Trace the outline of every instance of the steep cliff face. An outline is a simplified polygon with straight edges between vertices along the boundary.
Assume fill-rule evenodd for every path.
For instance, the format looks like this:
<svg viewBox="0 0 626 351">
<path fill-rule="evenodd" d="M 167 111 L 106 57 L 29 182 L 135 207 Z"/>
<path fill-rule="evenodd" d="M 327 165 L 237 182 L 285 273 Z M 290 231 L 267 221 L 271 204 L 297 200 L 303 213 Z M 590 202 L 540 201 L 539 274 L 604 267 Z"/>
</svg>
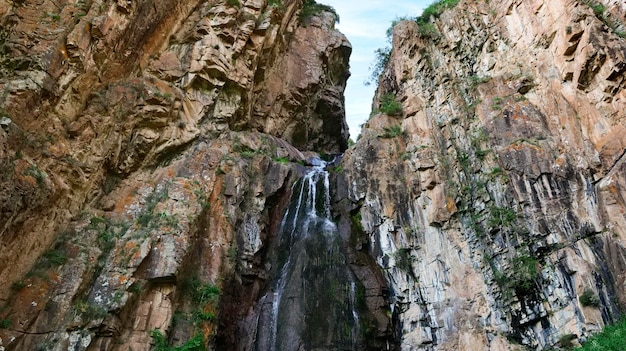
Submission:
<svg viewBox="0 0 626 351">
<path fill-rule="evenodd" d="M 242 315 L 228 316 L 229 304 L 237 300 L 242 311 L 256 303 L 268 273 L 267 251 L 287 201 L 292 183 L 304 172 L 305 157 L 300 150 L 336 153 L 346 149 L 347 130 L 342 104 L 351 47 L 343 35 L 334 30 L 334 16 L 322 12 L 310 18 L 298 18 L 303 1 L 27 1 L 1 2 L 0 63 L 1 114 L 0 119 L 0 315 L 0 350 L 149 350 L 152 342 L 196 345 L 209 341 L 212 348 Z M 249 290 L 241 300 L 223 291 L 243 287 Z M 219 350 L 237 347 L 227 343 Z"/>
<path fill-rule="evenodd" d="M 544 349 L 578 343 L 617 318 L 625 307 L 626 232 L 624 195 L 626 82 L 625 4 L 621 1 L 588 2 L 572 0 L 509 0 L 493 2 L 465 1 L 426 22 L 404 21 L 394 27 L 391 57 L 381 77 L 374 108 L 392 112 L 393 96 L 402 104 L 402 115 L 377 113 L 366 124 L 359 142 L 346 153 L 344 165 L 352 202 L 360 204 L 360 220 L 370 239 L 369 250 L 383 268 L 393 297 L 393 314 L 401 339 L 401 350 L 479 350 Z"/>
</svg>

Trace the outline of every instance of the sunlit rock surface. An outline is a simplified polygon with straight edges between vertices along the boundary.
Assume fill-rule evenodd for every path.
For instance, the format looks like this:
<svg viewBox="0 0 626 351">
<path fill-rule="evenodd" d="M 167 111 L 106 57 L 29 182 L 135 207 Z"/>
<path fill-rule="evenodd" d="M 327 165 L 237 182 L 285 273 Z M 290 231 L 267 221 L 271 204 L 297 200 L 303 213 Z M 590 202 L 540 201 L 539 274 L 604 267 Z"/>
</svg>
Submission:
<svg viewBox="0 0 626 351">
<path fill-rule="evenodd" d="M 426 26 L 402 21 L 394 28 L 391 58 L 381 77 L 373 108 L 385 110 L 381 103 L 385 94 L 393 94 L 402 105 L 402 116 L 372 115 L 355 147 L 347 152 L 343 165 L 353 202 L 360 204 L 360 221 L 370 238 L 369 249 L 385 272 L 393 300 L 393 312 L 402 350 L 478 350 L 545 349 L 584 341 L 589 335 L 617 319 L 625 304 L 624 271 L 626 234 L 624 188 L 626 41 L 624 37 L 624 3 L 604 0 L 604 14 L 597 14 L 582 1 L 463 1 Z"/>
</svg>

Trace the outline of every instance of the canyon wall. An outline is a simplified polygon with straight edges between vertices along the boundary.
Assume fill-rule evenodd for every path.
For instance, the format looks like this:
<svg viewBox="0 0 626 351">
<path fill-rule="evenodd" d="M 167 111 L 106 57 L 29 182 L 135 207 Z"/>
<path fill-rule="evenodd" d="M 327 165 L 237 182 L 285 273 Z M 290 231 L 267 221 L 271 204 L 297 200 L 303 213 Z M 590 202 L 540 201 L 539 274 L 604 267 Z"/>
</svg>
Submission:
<svg viewBox="0 0 626 351">
<path fill-rule="evenodd" d="M 305 174 L 315 153 L 340 153 L 348 148 L 343 99 L 351 48 L 345 37 L 334 29 L 335 15 L 321 7 L 313 16 L 302 16 L 311 1 L 236 0 L 216 1 L 94 1 L 0 0 L 0 319 L 0 350 L 146 350 L 174 345 L 189 349 L 242 350 L 265 349 L 262 322 L 276 273 L 287 252 L 279 230 L 297 180 Z M 350 297 L 350 310 L 339 301 L 330 314 L 350 314 L 350 332 L 334 319 L 333 337 L 310 333 L 306 342 L 288 347 L 424 350 L 497 350 L 570 348 L 619 318 L 626 305 L 626 252 L 625 151 L 626 5 L 621 1 L 537 0 L 461 1 L 457 5 L 421 22 L 401 21 L 394 27 L 393 48 L 378 83 L 372 114 L 355 146 L 348 149 L 342 162 L 329 166 L 330 214 L 338 239 L 325 239 L 331 246 L 300 252 L 313 265 L 294 272 L 311 277 L 333 271 L 332 288 L 292 289 L 319 293 L 300 304 L 315 311 L 316 301 L 335 301 L 340 293 Z M 316 320 L 324 324 L 330 317 L 320 305 Z"/>
<path fill-rule="evenodd" d="M 465 1 L 425 21 L 401 21 L 394 27 L 392 52 L 379 80 L 372 114 L 354 148 L 347 151 L 343 165 L 351 201 L 360 206 L 356 219 L 369 237 L 368 249 L 383 270 L 393 299 L 392 310 L 402 350 L 496 350 L 570 348 L 619 318 L 626 305 L 625 283 L 626 273 L 625 133 L 626 103 L 626 6 L 620 1 L 587 2 L 574 0 L 541 1 L 537 0 Z M 394 100 L 401 104 L 402 112 L 393 106 Z"/>
<path fill-rule="evenodd" d="M 348 59 L 352 48 L 344 36 L 334 29 L 335 15 L 322 9 L 303 17 L 303 1 L 230 0 L 226 1 L 95 1 L 1 0 L 0 5 L 0 91 L 0 303 L 0 350 L 144 350 L 175 345 L 196 349 L 242 349 L 243 321 L 259 312 L 253 308 L 268 284 L 270 245 L 290 195 L 293 182 L 303 174 L 311 152 L 338 153 L 347 148 L 343 93 L 348 75 Z M 384 284 L 382 278 L 363 283 L 381 296 Z M 390 319 L 379 311 L 382 328 Z"/>
</svg>

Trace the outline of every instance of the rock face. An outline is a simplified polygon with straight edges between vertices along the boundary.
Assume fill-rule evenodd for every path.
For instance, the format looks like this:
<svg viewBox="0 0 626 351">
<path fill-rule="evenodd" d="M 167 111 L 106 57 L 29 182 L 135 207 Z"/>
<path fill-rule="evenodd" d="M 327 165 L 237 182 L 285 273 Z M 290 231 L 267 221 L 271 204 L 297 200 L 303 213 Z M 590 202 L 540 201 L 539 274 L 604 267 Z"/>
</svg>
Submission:
<svg viewBox="0 0 626 351">
<path fill-rule="evenodd" d="M 302 1 L 42 1 L 0 1 L 0 72 L 0 206 L 0 350 L 150 350 L 151 344 L 206 345 L 211 349 L 236 349 L 237 344 L 223 341 L 231 327 L 227 307 L 237 300 L 242 311 L 254 305 L 265 285 L 268 249 L 284 210 L 292 183 L 302 174 L 306 159 L 300 150 L 337 153 L 347 148 L 347 129 L 344 118 L 343 97 L 351 48 L 345 37 L 334 29 L 334 16 L 323 12 L 301 19 Z M 226 292 L 245 283 L 244 298 Z M 381 295 L 383 279 L 370 283 Z"/>
<path fill-rule="evenodd" d="M 589 335 L 617 319 L 626 306 L 625 284 L 626 234 L 624 191 L 625 182 L 626 40 L 624 36 L 626 9 L 622 1 L 602 1 L 604 8 L 596 11 L 583 1 L 506 0 L 487 2 L 463 1 L 427 24 L 405 21 L 394 27 L 391 57 L 381 77 L 374 108 L 388 109 L 380 103 L 392 93 L 403 106 L 401 117 L 378 113 L 367 122 L 359 142 L 346 153 L 343 165 L 353 202 L 360 204 L 361 222 L 370 239 L 369 250 L 383 269 L 393 300 L 392 308 L 402 350 L 499 350 L 564 348 L 585 340 Z"/>
</svg>

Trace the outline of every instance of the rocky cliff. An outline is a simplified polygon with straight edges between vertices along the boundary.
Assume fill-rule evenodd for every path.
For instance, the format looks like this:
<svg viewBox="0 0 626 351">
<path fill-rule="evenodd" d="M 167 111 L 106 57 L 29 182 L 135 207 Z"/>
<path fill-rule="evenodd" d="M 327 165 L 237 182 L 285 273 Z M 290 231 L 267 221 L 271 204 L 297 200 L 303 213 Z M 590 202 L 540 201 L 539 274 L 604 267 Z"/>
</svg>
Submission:
<svg viewBox="0 0 626 351">
<path fill-rule="evenodd" d="M 619 318 L 626 305 L 625 134 L 626 6 L 620 0 L 561 0 L 447 1 L 431 16 L 396 24 L 392 49 L 379 83 L 372 114 L 359 140 L 340 163 L 310 174 L 312 155 L 345 151 L 348 142 L 342 102 L 351 44 L 334 29 L 335 15 L 312 1 L 235 0 L 215 1 L 0 1 L 0 276 L 0 350 L 202 350 L 266 350 L 271 343 L 290 349 L 511 350 L 569 348 Z M 313 210 L 322 205 L 324 214 L 315 218 L 320 239 L 294 243 L 284 231 L 290 209 L 298 213 L 305 197 Z M 272 334 L 264 325 L 282 309 L 299 313 L 283 316 L 282 331 Z M 293 279 L 276 278 L 285 270 Z M 287 268 L 293 254 L 295 270 Z"/>
<path fill-rule="evenodd" d="M 393 299 L 392 310 L 402 350 L 496 350 L 569 348 L 618 318 L 625 307 L 626 249 L 625 195 L 626 105 L 626 7 L 623 1 L 533 0 L 461 1 L 453 8 L 419 20 L 399 22 L 393 30 L 393 48 L 379 82 L 374 111 L 355 147 L 347 151 L 343 165 L 352 202 L 360 206 L 357 219 L 370 239 L 367 248 L 383 269 Z"/>
<path fill-rule="evenodd" d="M 303 172 L 308 158 L 301 152 L 339 153 L 348 147 L 343 98 L 351 48 L 345 37 L 334 29 L 335 15 L 315 8 L 315 2 L 248 0 L 208 1 L 23 1 L 0 1 L 0 91 L 0 299 L 0 350 L 130 350 L 167 349 L 167 345 L 185 345 L 186 349 L 240 349 L 241 321 L 257 312 L 252 308 L 267 285 L 269 248 L 287 202 L 292 184 Z M 377 287 L 381 295 L 383 279 L 368 284 Z"/>
</svg>

